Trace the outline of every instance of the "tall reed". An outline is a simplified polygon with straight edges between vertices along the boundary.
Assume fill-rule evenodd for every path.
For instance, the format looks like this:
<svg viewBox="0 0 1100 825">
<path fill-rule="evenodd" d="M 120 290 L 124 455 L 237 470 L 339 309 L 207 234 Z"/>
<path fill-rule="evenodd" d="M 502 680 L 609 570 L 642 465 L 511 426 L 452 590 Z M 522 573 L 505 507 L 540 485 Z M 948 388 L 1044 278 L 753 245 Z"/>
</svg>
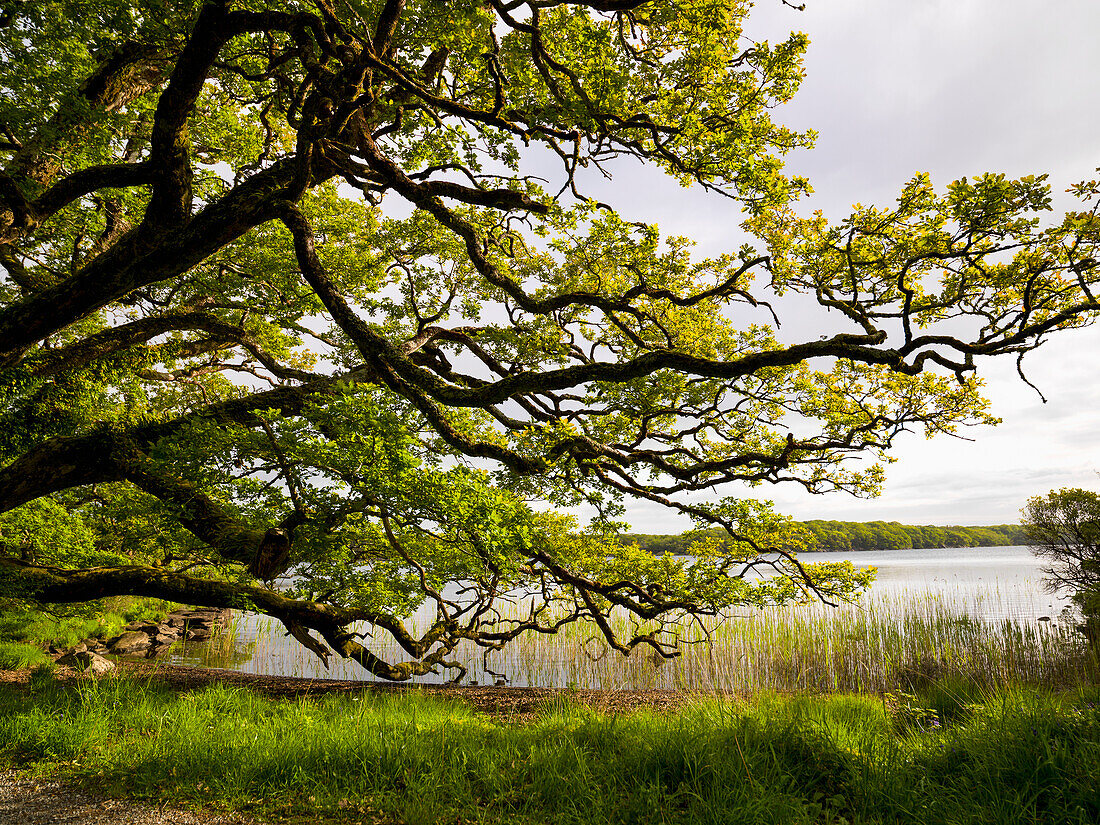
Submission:
<svg viewBox="0 0 1100 825">
<path fill-rule="evenodd" d="M 1019 619 L 978 620 L 940 597 L 924 595 L 906 598 L 873 598 L 858 606 L 799 605 L 750 611 L 713 621 L 703 629 L 690 629 L 681 636 L 682 655 L 665 661 L 648 648 L 637 648 L 629 658 L 614 653 L 593 636 L 594 629 L 573 628 L 556 636 L 519 641 L 494 666 L 529 684 L 561 684 L 610 689 L 686 689 L 708 691 L 754 691 L 879 692 L 911 689 L 944 679 L 962 679 L 986 687 L 1015 683 L 1068 687 L 1096 683 L 1100 672 L 1094 651 L 1090 652 L 1070 621 L 1041 622 Z M 626 620 L 619 619 L 620 629 L 628 630 Z"/>
<path fill-rule="evenodd" d="M 832 607 L 816 603 L 745 611 L 685 628 L 680 632 L 681 656 L 665 661 L 647 646 L 638 647 L 629 658 L 610 650 L 593 624 L 569 624 L 555 636 L 529 634 L 487 657 L 471 645 L 459 649 L 456 658 L 468 667 L 468 680 L 493 681 L 500 672 L 510 684 L 609 689 L 680 689 L 739 692 L 760 690 L 875 693 L 910 689 L 942 678 L 961 679 L 986 687 L 1015 683 L 1068 687 L 1100 682 L 1100 667 L 1066 617 L 1042 623 L 1031 618 L 979 619 L 980 614 L 1011 615 L 997 600 L 1013 601 L 1015 594 L 985 593 L 982 605 L 960 605 L 949 596 L 924 592 L 872 596 L 859 605 Z M 205 650 L 184 661 L 278 675 L 363 679 L 370 677 L 355 663 L 335 661 L 326 671 L 310 653 L 282 633 L 278 625 L 252 620 L 240 623 L 236 647 L 221 638 L 219 651 Z M 369 645 L 379 656 L 402 657 L 396 646 L 377 639 Z M 628 635 L 634 627 L 624 615 L 614 619 L 618 631 Z"/>
</svg>

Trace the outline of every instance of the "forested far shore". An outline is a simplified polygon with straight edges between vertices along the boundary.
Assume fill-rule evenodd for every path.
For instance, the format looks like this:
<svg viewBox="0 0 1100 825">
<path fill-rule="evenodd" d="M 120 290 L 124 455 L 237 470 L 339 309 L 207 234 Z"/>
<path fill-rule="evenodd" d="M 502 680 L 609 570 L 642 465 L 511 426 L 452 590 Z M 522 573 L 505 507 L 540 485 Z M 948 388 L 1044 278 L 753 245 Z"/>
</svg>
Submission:
<svg viewBox="0 0 1100 825">
<path fill-rule="evenodd" d="M 1006 546 L 1027 544 L 1024 528 L 1017 524 L 986 526 L 957 526 L 907 525 L 885 521 L 857 522 L 813 520 L 800 523 L 809 535 L 805 551 L 854 551 Z M 721 528 L 702 531 L 690 531 L 676 535 L 644 534 L 627 534 L 622 537 L 624 542 L 637 544 L 643 549 L 656 554 L 670 553 L 685 554 L 692 543 L 703 538 L 723 538 L 726 534 Z"/>
</svg>

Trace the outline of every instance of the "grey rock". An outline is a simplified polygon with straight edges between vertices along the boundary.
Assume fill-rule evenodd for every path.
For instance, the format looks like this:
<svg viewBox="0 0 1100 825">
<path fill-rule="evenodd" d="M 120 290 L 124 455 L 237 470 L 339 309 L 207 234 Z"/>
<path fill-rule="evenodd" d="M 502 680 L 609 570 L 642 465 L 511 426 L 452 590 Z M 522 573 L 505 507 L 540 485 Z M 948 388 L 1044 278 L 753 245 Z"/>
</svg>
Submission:
<svg viewBox="0 0 1100 825">
<path fill-rule="evenodd" d="M 144 632 L 131 630 L 123 633 L 109 643 L 109 648 L 112 653 L 119 655 L 130 655 L 144 652 L 152 644 L 149 634 Z"/>
<path fill-rule="evenodd" d="M 125 631 L 133 631 L 149 633 L 154 633 L 157 631 L 158 625 L 152 622 L 133 622 L 125 627 Z"/>
<path fill-rule="evenodd" d="M 169 614 L 159 624 L 148 622 L 134 622 L 127 626 L 123 634 L 109 641 L 104 649 L 118 655 L 143 655 L 150 659 L 165 653 L 179 640 L 194 641 L 204 641 L 210 638 L 216 630 L 227 626 L 232 616 L 230 609 L 204 608 L 195 610 L 179 609 Z"/>
<path fill-rule="evenodd" d="M 116 667 L 114 663 L 104 657 L 89 651 L 85 650 L 70 653 L 57 660 L 57 664 L 71 667 L 89 674 L 100 675 L 113 671 Z"/>
</svg>

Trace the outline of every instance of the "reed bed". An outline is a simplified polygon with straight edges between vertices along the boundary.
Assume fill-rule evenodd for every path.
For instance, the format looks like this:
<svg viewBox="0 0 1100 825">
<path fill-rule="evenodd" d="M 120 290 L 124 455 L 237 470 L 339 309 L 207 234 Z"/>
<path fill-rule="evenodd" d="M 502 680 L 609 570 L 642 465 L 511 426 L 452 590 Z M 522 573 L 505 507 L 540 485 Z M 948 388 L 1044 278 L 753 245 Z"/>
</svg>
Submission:
<svg viewBox="0 0 1100 825">
<path fill-rule="evenodd" d="M 513 685 L 607 689 L 654 689 L 726 692 L 787 691 L 878 693 L 912 689 L 941 680 L 962 680 L 982 688 L 1016 683 L 1068 688 L 1100 683 L 1098 661 L 1066 615 L 1049 621 L 1013 617 L 1005 605 L 1019 603 L 1018 594 L 984 593 L 979 604 L 959 604 L 951 595 L 922 592 L 874 595 L 858 605 L 831 607 L 817 603 L 747 611 L 683 628 L 679 633 L 682 655 L 667 661 L 643 644 L 627 658 L 607 648 L 594 625 L 570 625 L 554 636 L 532 634 L 487 657 L 471 645 L 458 651 L 456 658 L 468 667 L 467 681 L 493 682 L 500 673 Z M 185 661 L 276 675 L 363 679 L 370 678 L 355 662 L 336 662 L 327 670 L 310 654 L 266 620 L 240 621 L 236 637 L 223 637 Z M 400 657 L 397 647 L 375 642 L 370 648 L 380 656 Z M 615 618 L 616 629 L 627 635 L 638 627 L 622 616 Z M 981 614 L 1002 616 L 996 619 L 978 619 Z"/>
<path fill-rule="evenodd" d="M 1042 621 L 1008 618 L 982 621 L 961 610 L 947 598 L 926 594 L 907 598 L 873 598 L 858 606 L 794 605 L 732 615 L 680 635 L 682 655 L 672 660 L 663 659 L 647 646 L 637 648 L 628 658 L 614 653 L 593 636 L 594 628 L 572 628 L 556 636 L 521 639 L 490 663 L 493 670 L 502 671 L 521 683 L 611 689 L 651 689 L 752 692 L 763 690 L 874 693 L 912 689 L 945 679 L 962 680 L 988 688 L 1011 683 L 1071 687 L 1097 683 L 1098 671 L 1095 652 L 1088 649 L 1070 621 Z M 629 631 L 633 626 L 620 617 L 619 630 Z"/>
</svg>

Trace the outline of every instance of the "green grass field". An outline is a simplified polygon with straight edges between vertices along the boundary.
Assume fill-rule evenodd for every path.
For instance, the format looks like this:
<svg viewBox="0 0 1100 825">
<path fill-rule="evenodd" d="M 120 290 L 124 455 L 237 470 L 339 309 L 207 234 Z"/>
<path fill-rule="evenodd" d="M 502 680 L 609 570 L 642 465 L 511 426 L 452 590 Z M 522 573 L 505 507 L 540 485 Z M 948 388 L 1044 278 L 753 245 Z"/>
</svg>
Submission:
<svg viewBox="0 0 1100 825">
<path fill-rule="evenodd" d="M 86 783 L 98 790 L 185 805 L 207 804 L 247 811 L 276 821 L 454 823 L 990 823 L 1094 823 L 1100 820 L 1100 690 L 1005 689 L 990 694 L 977 686 L 937 684 L 921 695 L 757 695 L 751 699 L 708 698 L 674 713 L 606 715 L 567 702 L 549 705 L 534 721 L 518 723 L 473 713 L 459 703 L 419 696 L 347 696 L 292 700 L 268 700 L 245 690 L 216 687 L 178 695 L 154 684 L 112 678 L 61 684 L 42 672 L 27 688 L 0 687 L 0 761 Z"/>
</svg>

